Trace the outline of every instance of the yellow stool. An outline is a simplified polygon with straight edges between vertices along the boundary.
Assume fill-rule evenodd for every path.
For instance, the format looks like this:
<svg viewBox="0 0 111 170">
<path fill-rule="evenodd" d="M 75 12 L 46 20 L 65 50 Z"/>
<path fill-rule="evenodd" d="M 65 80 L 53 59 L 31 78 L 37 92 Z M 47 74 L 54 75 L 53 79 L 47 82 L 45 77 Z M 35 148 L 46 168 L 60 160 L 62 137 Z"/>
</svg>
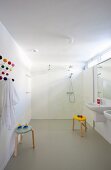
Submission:
<svg viewBox="0 0 111 170">
<path fill-rule="evenodd" d="M 80 122 L 80 134 L 82 138 L 83 136 L 83 128 L 82 128 L 84 125 L 85 129 L 85 133 L 87 129 L 86 122 L 86 117 L 82 115 L 82 117 L 78 117 L 78 115 L 74 115 L 73 118 L 73 132 L 74 130 L 74 121 L 76 120 Z"/>
</svg>

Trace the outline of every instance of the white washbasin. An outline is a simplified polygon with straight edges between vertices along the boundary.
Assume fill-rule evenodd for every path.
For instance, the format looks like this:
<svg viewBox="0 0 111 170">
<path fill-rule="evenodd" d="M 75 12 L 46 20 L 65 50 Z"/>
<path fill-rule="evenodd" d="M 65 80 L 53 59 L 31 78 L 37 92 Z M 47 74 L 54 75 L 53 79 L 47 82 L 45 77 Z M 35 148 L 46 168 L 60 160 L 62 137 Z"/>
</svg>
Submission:
<svg viewBox="0 0 111 170">
<path fill-rule="evenodd" d="M 104 115 L 107 119 L 111 120 L 111 110 L 106 110 L 105 112 L 104 110 Z"/>
<path fill-rule="evenodd" d="M 109 110 L 111 110 L 111 106 L 109 105 L 102 105 L 94 103 L 87 103 L 86 106 L 91 110 L 96 112 L 97 113 L 104 114 L 104 111 Z"/>
</svg>

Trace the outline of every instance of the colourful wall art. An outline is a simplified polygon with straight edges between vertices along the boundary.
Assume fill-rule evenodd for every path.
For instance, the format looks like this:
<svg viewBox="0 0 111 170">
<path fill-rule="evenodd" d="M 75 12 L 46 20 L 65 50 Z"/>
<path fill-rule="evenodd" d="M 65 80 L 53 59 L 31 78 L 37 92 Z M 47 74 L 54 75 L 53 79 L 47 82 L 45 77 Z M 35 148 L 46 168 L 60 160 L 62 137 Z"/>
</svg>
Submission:
<svg viewBox="0 0 111 170">
<path fill-rule="evenodd" d="M 6 58 L 4 58 L 1 54 L 0 56 L 0 82 L 2 80 L 7 81 L 5 80 L 11 79 L 14 83 L 14 78 L 13 78 L 11 73 L 13 70 L 15 66 L 15 64 L 11 61 L 10 61 Z"/>
</svg>

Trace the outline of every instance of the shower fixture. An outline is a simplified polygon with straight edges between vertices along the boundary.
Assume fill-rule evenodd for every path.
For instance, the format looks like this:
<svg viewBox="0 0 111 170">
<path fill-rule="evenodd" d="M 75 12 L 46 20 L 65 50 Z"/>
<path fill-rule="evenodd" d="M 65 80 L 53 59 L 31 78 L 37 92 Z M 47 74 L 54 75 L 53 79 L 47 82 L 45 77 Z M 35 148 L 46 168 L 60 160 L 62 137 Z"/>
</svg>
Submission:
<svg viewBox="0 0 111 170">
<path fill-rule="evenodd" d="M 48 67 L 48 71 L 52 70 L 51 69 L 51 65 L 49 63 Z"/>
<path fill-rule="evenodd" d="M 97 66 L 98 69 L 102 69 L 104 67 L 100 66 Z"/>
<path fill-rule="evenodd" d="M 101 75 L 103 74 L 99 73 L 97 74 L 97 78 L 101 78 Z"/>
<path fill-rule="evenodd" d="M 71 64 L 69 67 L 70 69 L 74 67 L 72 66 Z"/>
<path fill-rule="evenodd" d="M 71 78 L 73 74 L 72 72 L 69 78 L 69 87 L 67 93 L 68 99 L 70 104 L 71 103 L 75 103 L 75 94 L 73 86 L 73 83 Z"/>
<path fill-rule="evenodd" d="M 71 65 L 69 66 L 67 71 L 72 71 L 70 70 L 74 67 Z"/>
<path fill-rule="evenodd" d="M 97 76 L 101 75 L 101 73 L 98 73 Z"/>
<path fill-rule="evenodd" d="M 73 75 L 73 73 L 70 73 L 69 78 L 71 79 Z"/>
</svg>

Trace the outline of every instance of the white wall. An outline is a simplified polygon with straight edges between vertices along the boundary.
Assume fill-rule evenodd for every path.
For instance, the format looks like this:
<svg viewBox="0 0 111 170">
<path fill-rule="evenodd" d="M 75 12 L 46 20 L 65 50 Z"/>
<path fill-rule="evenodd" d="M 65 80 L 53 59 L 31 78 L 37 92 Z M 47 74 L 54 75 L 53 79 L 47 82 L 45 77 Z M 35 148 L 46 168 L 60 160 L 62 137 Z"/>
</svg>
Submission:
<svg viewBox="0 0 111 170">
<path fill-rule="evenodd" d="M 27 79 L 26 74 L 30 74 L 30 72 L 28 68 L 26 68 L 26 64 L 25 66 L 23 62 L 24 55 L 20 50 L 18 46 L 11 36 L 2 24 L 0 24 L 0 54 L 3 55 L 4 58 L 7 58 L 15 63 L 15 68 L 12 74 L 12 75 L 15 80 L 14 84 L 18 94 L 19 98 L 19 102 L 16 106 L 15 108 L 16 112 L 15 114 L 17 122 L 22 122 L 29 121 L 31 117 L 31 109 L 29 109 L 29 105 L 31 98 L 31 94 L 29 94 L 28 99 L 27 101 L 27 93 L 26 95 L 27 87 Z M 8 129 L 2 125 L 1 124 L 1 117 L 0 119 L 0 170 L 4 169 L 4 168 L 6 165 L 13 152 L 14 148 L 14 129 L 10 130 L 6 130 Z"/>
<path fill-rule="evenodd" d="M 87 108 L 85 104 L 88 102 L 93 102 L 93 68 L 92 68 L 85 70 L 83 73 L 83 80 L 84 84 L 83 88 L 84 94 L 84 102 L 83 113 L 86 114 L 88 122 L 92 127 L 93 123 L 93 120 L 96 119 L 96 113 Z M 110 144 L 111 142 L 111 121 L 110 121 L 106 119 L 105 118 L 105 122 L 97 122 L 95 127 L 96 131 L 98 131 Z M 95 81 L 94 96 L 95 96 L 94 100 L 96 101 L 97 95 L 97 79 L 96 74 L 95 72 L 94 83 Z M 94 70 L 96 70 L 95 68 Z M 104 100 L 106 100 L 105 98 Z"/>
<path fill-rule="evenodd" d="M 84 115 L 86 115 L 88 123 L 92 126 L 93 125 L 93 121 L 95 116 L 95 113 L 87 108 L 86 105 L 88 102 L 93 102 L 93 68 L 89 68 L 91 69 L 84 70 L 83 73 L 83 94 L 84 98 L 83 111 Z"/>
<path fill-rule="evenodd" d="M 75 103 L 70 103 L 68 97 L 67 92 L 70 88 L 70 81 L 66 72 L 66 70 L 62 70 L 62 66 L 61 68 L 56 68 L 56 66 L 49 71 L 48 70 L 48 64 L 47 66 L 41 67 L 38 72 L 37 68 L 32 74 L 32 118 L 35 119 L 71 119 L 74 113 L 75 114 L 81 114 L 82 112 L 83 101 L 82 94 L 82 73 L 75 79 L 74 80 L 72 76 L 73 87 L 75 94 Z"/>
</svg>

